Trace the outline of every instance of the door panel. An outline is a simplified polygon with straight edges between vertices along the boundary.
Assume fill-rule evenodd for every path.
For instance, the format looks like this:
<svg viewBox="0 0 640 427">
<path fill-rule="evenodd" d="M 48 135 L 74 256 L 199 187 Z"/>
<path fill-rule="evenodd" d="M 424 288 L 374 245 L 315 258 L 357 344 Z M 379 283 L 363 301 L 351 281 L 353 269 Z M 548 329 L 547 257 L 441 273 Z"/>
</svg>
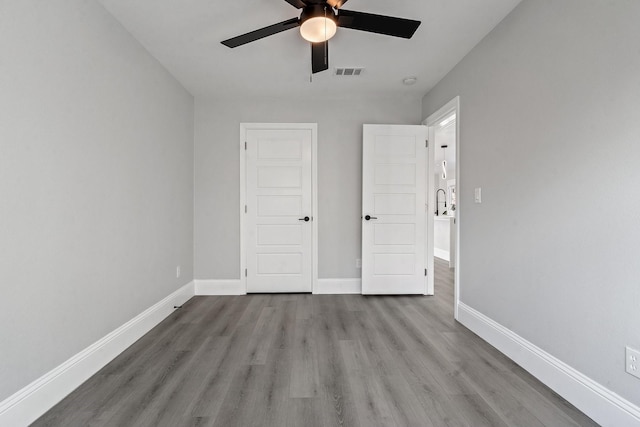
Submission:
<svg viewBox="0 0 640 427">
<path fill-rule="evenodd" d="M 374 236 L 373 240 L 375 245 L 415 245 L 416 241 L 416 229 L 415 224 L 392 224 L 375 224 L 373 227 Z"/>
<path fill-rule="evenodd" d="M 257 273 L 260 275 L 299 275 L 303 272 L 302 263 L 302 253 L 262 253 L 257 255 L 258 264 Z"/>
<path fill-rule="evenodd" d="M 375 166 L 375 185 L 413 185 L 416 178 L 416 174 L 415 165 L 397 164 L 383 164 Z"/>
<path fill-rule="evenodd" d="M 301 245 L 303 240 L 303 226 L 299 224 L 294 225 L 258 225 L 257 228 L 258 237 L 257 238 L 258 242 L 257 244 L 262 246 L 275 245 Z"/>
<path fill-rule="evenodd" d="M 425 266 L 426 240 L 426 144 L 427 128 L 419 126 L 363 125 L 363 196 L 362 247 L 362 294 L 424 294 L 426 290 Z"/>
<path fill-rule="evenodd" d="M 246 240 L 247 292 L 312 292 L 312 159 L 312 131 L 308 129 L 251 129 L 246 131 L 246 183 L 247 187 Z M 309 216 L 309 221 L 299 220 Z"/>
<path fill-rule="evenodd" d="M 258 167 L 258 188 L 300 188 L 302 184 L 302 171 L 300 167 L 273 166 L 265 167 Z"/>
<path fill-rule="evenodd" d="M 269 195 L 260 195 L 256 197 L 258 217 L 283 217 L 296 218 L 302 215 L 303 210 L 302 203 L 303 203 L 302 196 L 286 196 L 275 194 Z M 276 189 L 266 189 L 266 192 L 277 193 Z"/>
<path fill-rule="evenodd" d="M 395 215 L 411 215 L 415 214 L 416 199 L 415 194 L 373 194 L 374 202 L 374 214 Z"/>
</svg>

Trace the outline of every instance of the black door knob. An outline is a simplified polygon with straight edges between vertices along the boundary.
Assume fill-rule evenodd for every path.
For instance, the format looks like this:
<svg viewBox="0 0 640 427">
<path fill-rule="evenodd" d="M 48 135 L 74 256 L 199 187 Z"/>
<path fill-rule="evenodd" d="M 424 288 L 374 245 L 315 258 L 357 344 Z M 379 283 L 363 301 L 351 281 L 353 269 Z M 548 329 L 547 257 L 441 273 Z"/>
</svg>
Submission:
<svg viewBox="0 0 640 427">
<path fill-rule="evenodd" d="M 365 220 L 369 221 L 369 220 L 373 219 L 377 219 L 377 217 L 373 217 L 369 215 L 366 215 L 365 218 Z"/>
<path fill-rule="evenodd" d="M 308 216 L 303 217 L 305 218 L 299 218 L 299 221 L 303 221 L 307 222 L 310 221 L 310 217 Z"/>
</svg>

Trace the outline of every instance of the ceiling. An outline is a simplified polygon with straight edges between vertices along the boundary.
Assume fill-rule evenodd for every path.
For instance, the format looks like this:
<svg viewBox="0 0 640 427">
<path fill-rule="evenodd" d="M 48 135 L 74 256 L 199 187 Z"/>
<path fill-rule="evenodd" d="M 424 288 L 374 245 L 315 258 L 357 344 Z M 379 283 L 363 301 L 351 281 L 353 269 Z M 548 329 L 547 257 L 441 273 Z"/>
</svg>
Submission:
<svg viewBox="0 0 640 427">
<path fill-rule="evenodd" d="M 329 70 L 314 75 L 310 83 L 310 45 L 301 38 L 297 28 L 233 49 L 219 44 L 222 40 L 298 16 L 300 11 L 282 0 L 221 1 L 209 0 L 99 0 L 116 19 L 195 96 L 223 98 L 270 97 L 290 98 L 303 96 L 334 97 L 403 95 L 422 97 L 492 29 L 518 4 L 521 0 L 349 0 L 344 9 L 422 20 L 422 24 L 413 38 L 409 40 L 341 28 L 329 44 Z M 365 67 L 365 72 L 360 77 L 340 77 L 333 75 L 336 67 Z M 417 76 L 418 82 L 412 86 L 403 86 L 402 79 L 408 76 Z"/>
</svg>

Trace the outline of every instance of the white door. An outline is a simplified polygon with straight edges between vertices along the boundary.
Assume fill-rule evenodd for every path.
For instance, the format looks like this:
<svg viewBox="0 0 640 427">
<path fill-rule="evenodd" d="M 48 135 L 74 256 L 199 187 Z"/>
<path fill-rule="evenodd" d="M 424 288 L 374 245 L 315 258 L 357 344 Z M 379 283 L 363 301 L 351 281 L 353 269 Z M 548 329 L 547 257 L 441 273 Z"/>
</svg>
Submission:
<svg viewBox="0 0 640 427">
<path fill-rule="evenodd" d="M 427 128 L 423 126 L 364 125 L 363 132 L 362 271 L 362 294 L 425 294 L 427 290 L 426 271 L 426 208 Z"/>
<path fill-rule="evenodd" d="M 246 261 L 247 293 L 312 292 L 312 129 L 247 129 L 246 134 Z"/>
</svg>

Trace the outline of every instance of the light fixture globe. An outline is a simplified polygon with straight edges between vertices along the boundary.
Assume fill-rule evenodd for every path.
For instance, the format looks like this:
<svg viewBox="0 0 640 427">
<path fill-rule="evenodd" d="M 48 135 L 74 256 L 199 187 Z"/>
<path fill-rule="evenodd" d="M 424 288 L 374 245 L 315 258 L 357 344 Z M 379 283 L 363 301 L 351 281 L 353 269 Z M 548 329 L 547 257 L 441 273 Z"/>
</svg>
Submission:
<svg viewBox="0 0 640 427">
<path fill-rule="evenodd" d="M 316 5 L 305 8 L 300 17 L 301 24 L 300 29 L 301 36 L 306 40 L 313 43 L 325 42 L 333 37 L 336 33 L 337 29 L 337 25 L 334 11 L 331 8 L 320 5 Z"/>
</svg>

